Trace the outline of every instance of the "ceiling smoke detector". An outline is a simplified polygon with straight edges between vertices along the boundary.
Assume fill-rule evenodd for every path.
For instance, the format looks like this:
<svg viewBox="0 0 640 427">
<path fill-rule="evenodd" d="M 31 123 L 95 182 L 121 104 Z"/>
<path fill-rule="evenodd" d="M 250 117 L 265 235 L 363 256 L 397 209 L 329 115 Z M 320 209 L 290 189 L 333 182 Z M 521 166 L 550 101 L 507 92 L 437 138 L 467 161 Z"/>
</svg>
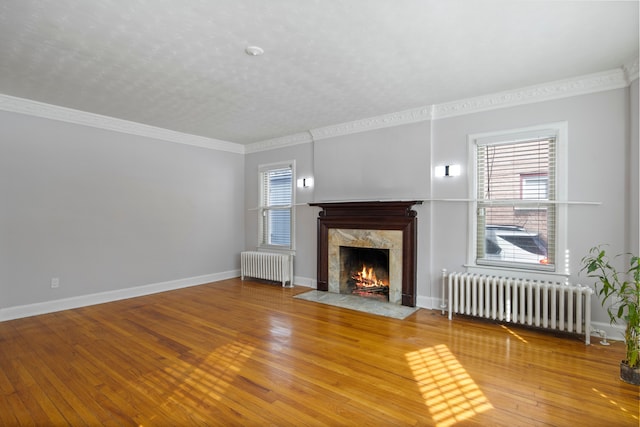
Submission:
<svg viewBox="0 0 640 427">
<path fill-rule="evenodd" d="M 250 55 L 251 56 L 259 56 L 263 54 L 264 52 L 265 51 L 261 48 L 257 46 L 248 46 L 245 50 L 246 54 Z"/>
</svg>

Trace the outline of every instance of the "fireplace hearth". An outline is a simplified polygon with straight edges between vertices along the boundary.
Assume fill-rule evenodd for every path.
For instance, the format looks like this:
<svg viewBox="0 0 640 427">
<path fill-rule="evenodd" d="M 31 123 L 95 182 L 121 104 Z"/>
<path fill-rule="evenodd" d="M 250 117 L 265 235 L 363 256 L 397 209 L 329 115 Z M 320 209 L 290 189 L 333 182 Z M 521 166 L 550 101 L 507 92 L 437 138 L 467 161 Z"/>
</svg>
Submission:
<svg viewBox="0 0 640 427">
<path fill-rule="evenodd" d="M 318 241 L 317 290 L 338 293 L 350 293 L 412 307 L 415 306 L 416 259 L 417 241 L 417 213 L 410 208 L 421 201 L 399 201 L 377 202 L 348 202 L 314 203 L 309 205 L 322 207 L 317 222 Z M 369 274 L 369 270 L 376 276 L 374 280 Z M 368 265 L 372 262 L 377 265 Z"/>
</svg>

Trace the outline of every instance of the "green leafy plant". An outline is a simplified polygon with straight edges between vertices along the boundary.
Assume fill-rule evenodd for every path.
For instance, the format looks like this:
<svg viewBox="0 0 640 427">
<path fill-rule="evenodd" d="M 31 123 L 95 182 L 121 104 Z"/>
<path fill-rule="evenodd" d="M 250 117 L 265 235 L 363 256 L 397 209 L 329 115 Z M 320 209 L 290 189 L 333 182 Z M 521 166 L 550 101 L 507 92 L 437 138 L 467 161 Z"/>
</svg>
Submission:
<svg viewBox="0 0 640 427">
<path fill-rule="evenodd" d="M 582 259 L 582 271 L 586 270 L 588 277 L 599 279 L 596 285 L 596 292 L 600 296 L 603 307 L 611 299 L 607 309 L 611 324 L 615 324 L 620 319 L 624 320 L 626 324 L 624 335 L 624 340 L 626 348 L 626 363 L 632 368 L 640 368 L 640 311 L 639 307 L 640 299 L 640 257 L 629 254 L 618 254 L 615 258 L 631 255 L 628 270 L 618 271 L 612 264 L 604 248 L 600 245 L 590 249 L 589 254 Z"/>
</svg>

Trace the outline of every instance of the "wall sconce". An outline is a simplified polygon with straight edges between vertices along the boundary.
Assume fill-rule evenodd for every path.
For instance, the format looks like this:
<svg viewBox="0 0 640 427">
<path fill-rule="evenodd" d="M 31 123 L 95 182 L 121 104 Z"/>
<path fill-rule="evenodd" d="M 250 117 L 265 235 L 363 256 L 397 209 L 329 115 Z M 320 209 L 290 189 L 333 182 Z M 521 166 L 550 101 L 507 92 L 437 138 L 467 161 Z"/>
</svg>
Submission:
<svg viewBox="0 0 640 427">
<path fill-rule="evenodd" d="M 300 188 L 308 188 L 313 187 L 313 178 L 309 177 L 307 178 L 301 178 L 297 180 L 297 186 Z"/>
<path fill-rule="evenodd" d="M 460 165 L 452 165 L 436 166 L 434 171 L 436 177 L 455 177 L 461 175 L 461 169 Z"/>
</svg>

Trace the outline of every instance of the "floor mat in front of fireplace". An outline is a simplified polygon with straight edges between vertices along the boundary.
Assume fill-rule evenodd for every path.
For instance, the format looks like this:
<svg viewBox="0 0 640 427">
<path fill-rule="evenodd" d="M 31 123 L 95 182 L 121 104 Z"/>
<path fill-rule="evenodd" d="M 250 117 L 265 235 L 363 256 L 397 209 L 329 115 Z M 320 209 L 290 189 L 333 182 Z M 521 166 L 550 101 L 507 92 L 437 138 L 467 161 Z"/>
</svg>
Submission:
<svg viewBox="0 0 640 427">
<path fill-rule="evenodd" d="M 301 294 L 295 295 L 294 298 L 330 305 L 393 318 L 401 320 L 412 314 L 420 308 L 416 307 L 410 307 L 378 301 L 358 296 L 313 290 Z"/>
</svg>

